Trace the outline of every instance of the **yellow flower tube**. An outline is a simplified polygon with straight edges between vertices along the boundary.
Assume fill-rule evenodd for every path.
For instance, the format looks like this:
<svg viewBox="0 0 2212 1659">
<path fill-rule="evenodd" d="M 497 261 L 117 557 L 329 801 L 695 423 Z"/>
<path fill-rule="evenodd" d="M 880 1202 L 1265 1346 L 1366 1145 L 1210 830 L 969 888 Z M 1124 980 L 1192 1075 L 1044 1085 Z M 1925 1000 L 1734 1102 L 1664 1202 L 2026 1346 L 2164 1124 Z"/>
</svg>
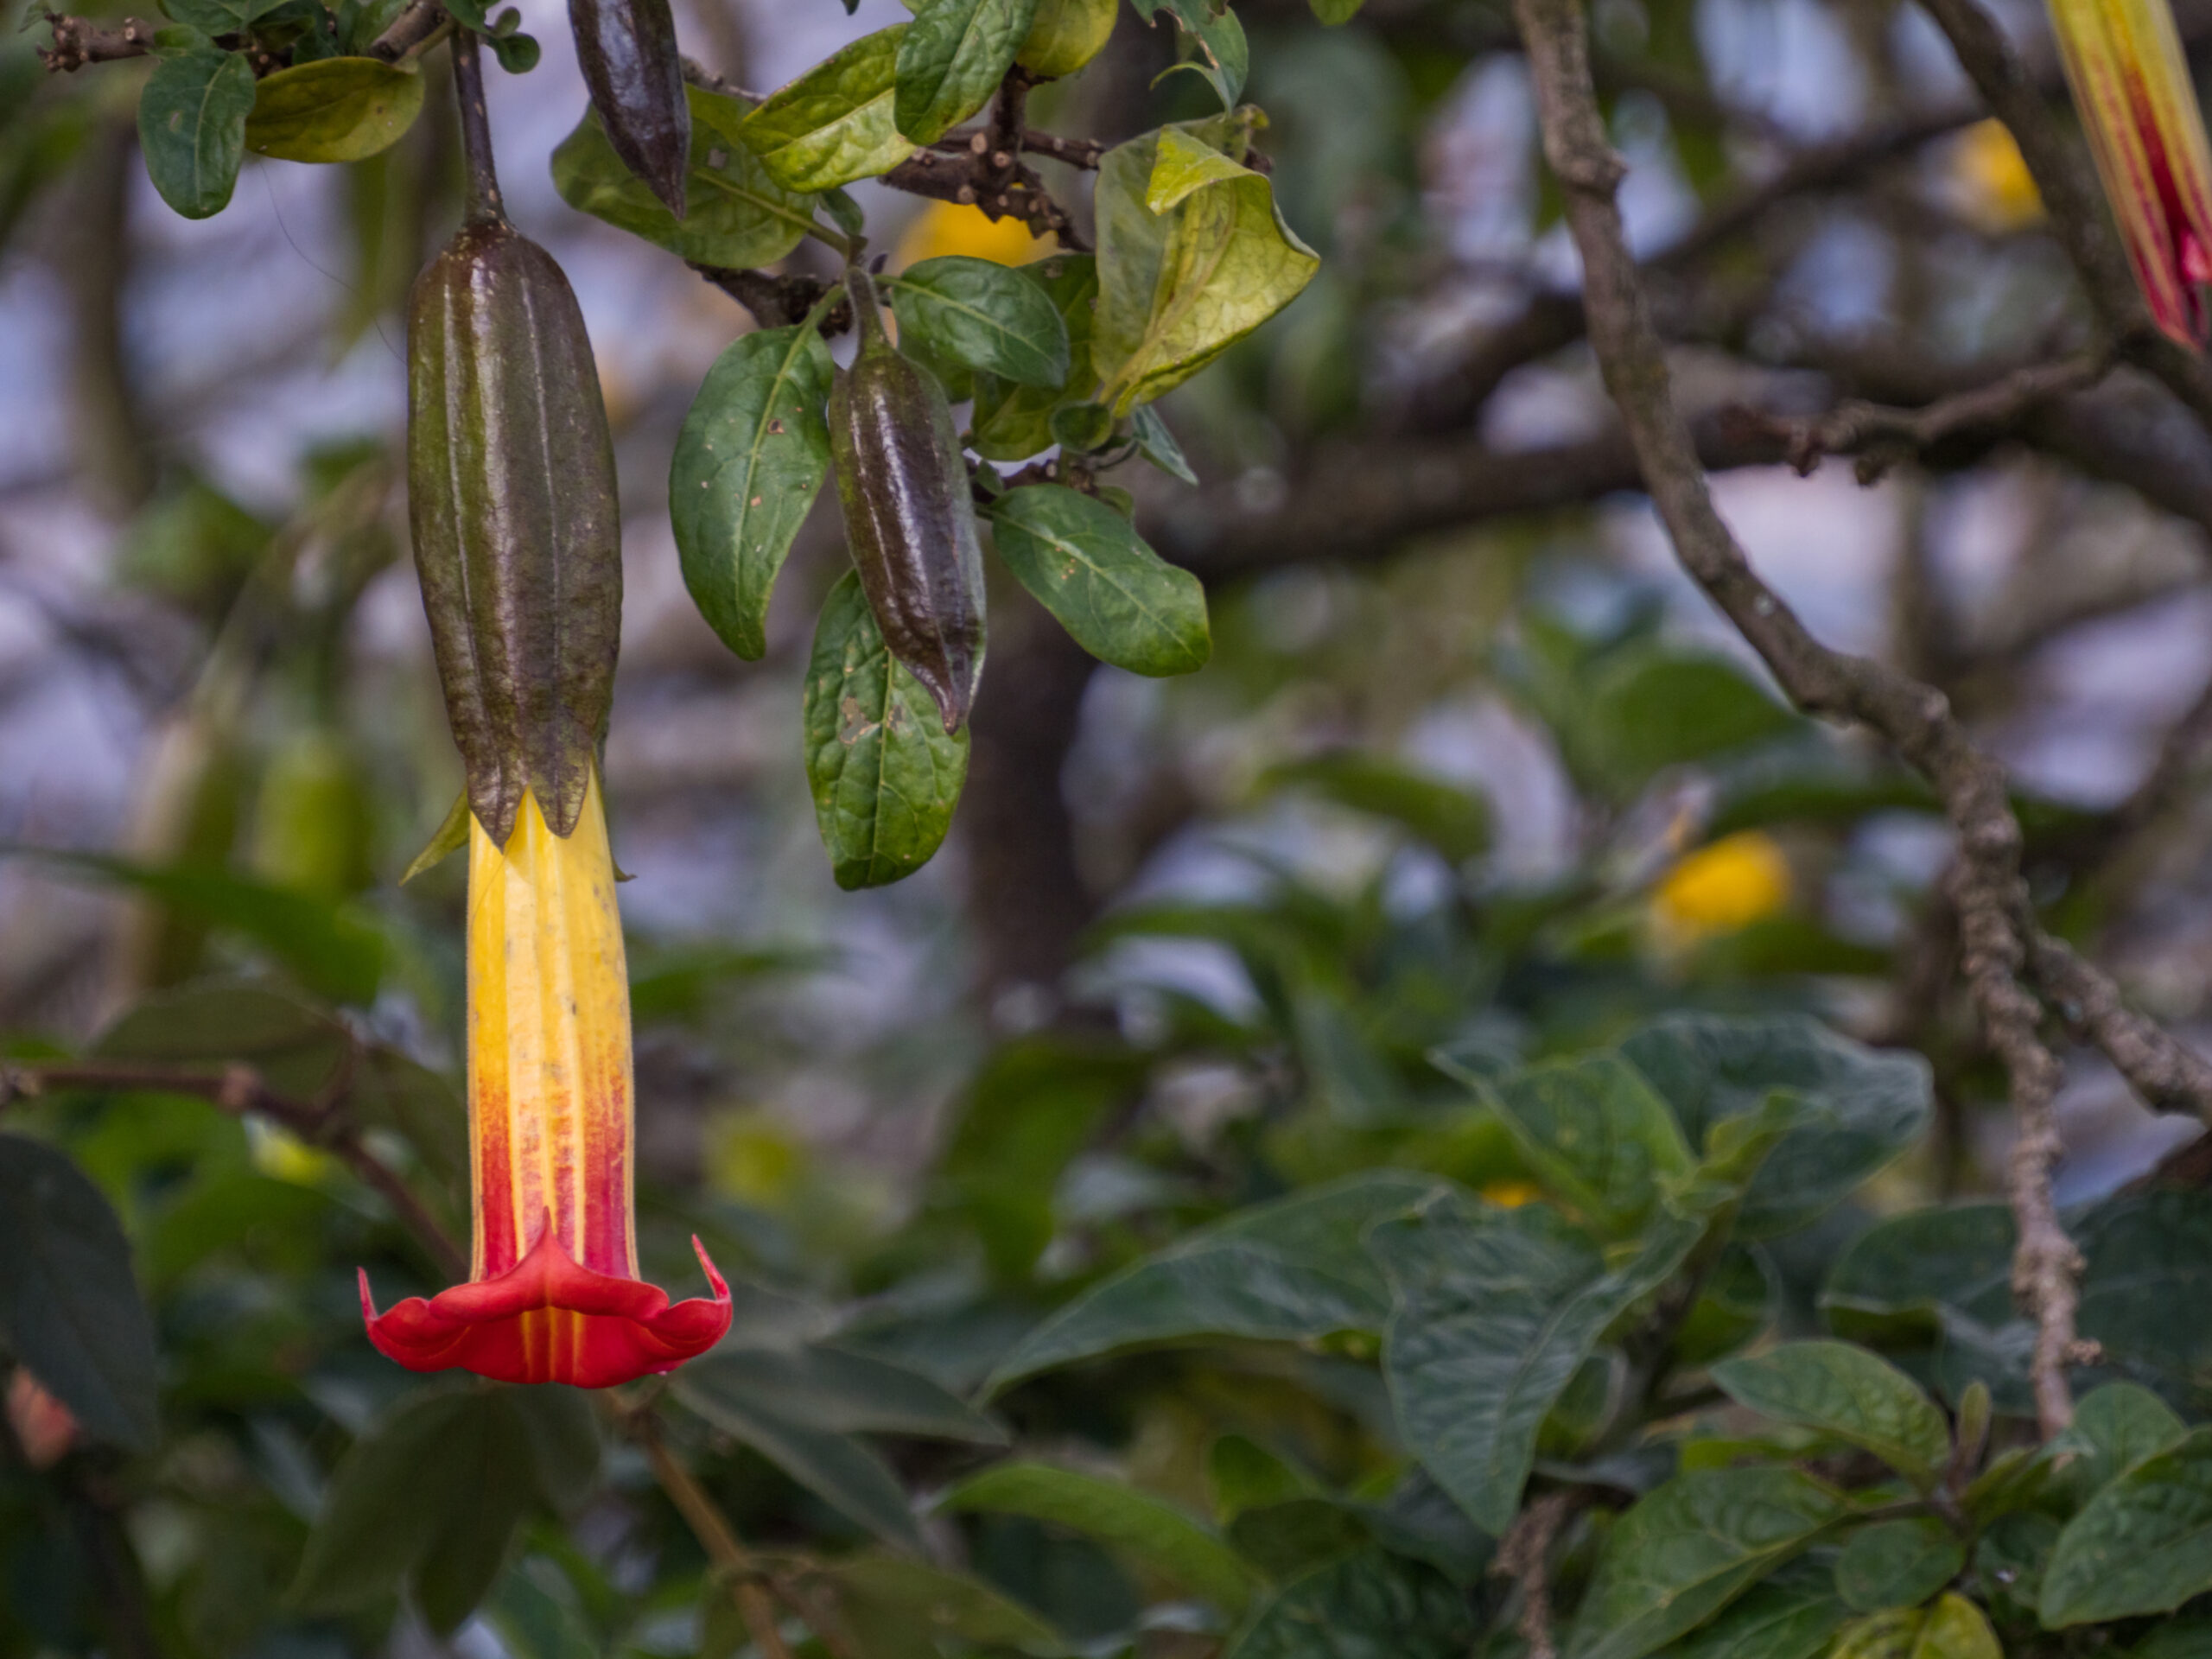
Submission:
<svg viewBox="0 0 2212 1659">
<path fill-rule="evenodd" d="M 372 1341 L 384 1354 L 416 1371 L 460 1368 L 502 1381 L 605 1387 L 670 1370 L 720 1340 L 732 1317 L 727 1286 L 695 1239 L 714 1297 L 676 1304 L 637 1275 L 632 1198 L 632 1069 L 626 970 L 601 787 L 593 777 L 573 835 L 554 835 L 533 794 L 524 793 L 511 840 L 503 850 L 472 816 L 468 907 L 467 1017 L 474 1235 L 471 1281 L 429 1299 L 410 1298 L 377 1315 L 364 1272 L 360 1294 Z"/>
<path fill-rule="evenodd" d="M 2212 279 L 2212 163 L 2202 115 L 2167 0 L 2050 0 L 2050 11 L 2070 86 L 2136 276 L 2159 328 L 2184 345 L 2202 347 L 2209 320 L 2201 289 Z"/>
</svg>

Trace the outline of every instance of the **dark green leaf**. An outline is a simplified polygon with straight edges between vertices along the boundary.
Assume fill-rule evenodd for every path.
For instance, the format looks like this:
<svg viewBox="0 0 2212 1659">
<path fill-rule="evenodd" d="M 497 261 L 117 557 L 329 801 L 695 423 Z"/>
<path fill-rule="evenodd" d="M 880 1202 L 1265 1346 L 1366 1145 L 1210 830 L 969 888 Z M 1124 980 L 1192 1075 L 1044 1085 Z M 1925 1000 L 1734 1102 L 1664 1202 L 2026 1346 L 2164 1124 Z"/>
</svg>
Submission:
<svg viewBox="0 0 2212 1659">
<path fill-rule="evenodd" d="M 572 1512 L 587 1502 L 598 1487 L 601 1461 L 601 1441 L 595 1416 L 582 1394 L 564 1385 L 513 1388 L 508 1395 L 528 1438 L 537 1490 L 550 1506 L 562 1512 Z"/>
<path fill-rule="evenodd" d="M 138 108 L 139 140 L 149 177 L 169 207 L 188 219 L 203 219 L 219 212 L 229 203 L 244 154 L 246 120 L 254 105 L 256 90 L 252 70 L 244 56 L 205 46 L 161 57 L 141 94 Z"/>
<path fill-rule="evenodd" d="M 805 1346 L 794 1349 L 753 1348 L 727 1344 L 688 1366 L 685 1376 L 718 1395 L 806 1427 L 837 1433 L 880 1432 L 997 1445 L 1006 1442 L 1005 1430 L 925 1376 L 872 1356 L 832 1346 Z"/>
<path fill-rule="evenodd" d="M 1011 1649 L 1042 1656 L 1064 1653 L 1067 1645 L 1046 1622 L 978 1580 L 916 1560 L 883 1554 L 863 1554 L 809 1565 L 806 1581 L 829 1588 L 848 1617 L 858 1613 L 869 1627 L 940 1635 L 991 1649 Z"/>
<path fill-rule="evenodd" d="M 821 191 L 885 173 L 911 155 L 916 146 L 899 134 L 893 122 L 894 65 L 909 26 L 901 24 L 875 32 L 844 48 L 767 98 L 743 119 L 739 130 L 774 180 L 791 191 Z"/>
<path fill-rule="evenodd" d="M 1157 677 L 1192 672 L 1205 664 L 1211 646 L 1204 588 L 1193 575 L 1163 560 L 1139 537 L 1130 522 L 1099 501 L 1065 486 L 1044 484 L 1010 490 L 987 510 L 998 555 L 1028 591 L 1057 618 L 1080 645 L 1100 659 L 1139 674 Z"/>
<path fill-rule="evenodd" d="M 921 0 L 897 54 L 894 111 L 897 131 L 918 145 L 933 143 L 956 124 L 981 109 L 997 88 L 1029 31 L 1039 0 Z"/>
<path fill-rule="evenodd" d="M 1700 1367 L 1741 1349 L 1757 1338 L 1772 1322 L 1781 1288 L 1770 1261 L 1757 1248 L 1731 1243 L 1711 1271 L 1673 1344 L 1677 1363 Z"/>
<path fill-rule="evenodd" d="M 1850 1613 L 1836 1592 L 1834 1573 L 1826 1563 L 1814 1560 L 1789 1563 L 1758 1583 L 1691 1635 L 1665 1649 L 1669 1659 L 1820 1659 Z"/>
<path fill-rule="evenodd" d="M 1758 1467 L 1683 1473 L 1630 1508 L 1612 1529 L 1579 1612 L 1567 1650 L 1570 1659 L 1638 1659 L 1691 1630 L 1811 1543 L 1848 1512 L 1845 1499 L 1827 1487 L 1791 1469 Z"/>
<path fill-rule="evenodd" d="M 1620 1050 L 1674 1109 L 1690 1147 L 1713 1150 L 1714 1128 L 1727 1120 L 1757 1113 L 1778 1096 L 1802 1104 L 1806 1121 L 1788 1133 L 1758 1167 L 1738 1216 L 1737 1229 L 1747 1237 L 1770 1236 L 1804 1225 L 1860 1185 L 1916 1141 L 1929 1122 L 1931 1096 L 1928 1067 L 1917 1055 L 1874 1052 L 1840 1037 L 1810 1019 L 1788 1016 L 1743 1019 L 1682 1014 L 1661 1020 L 1622 1043 Z"/>
<path fill-rule="evenodd" d="M 1307 1496 L 1253 1506 L 1237 1513 L 1224 1529 L 1230 1546 L 1273 1580 L 1290 1579 L 1359 1551 L 1375 1541 L 1373 1532 L 1356 1508 L 1326 1497 Z"/>
<path fill-rule="evenodd" d="M 2073 1454 L 2064 1471 L 2069 1484 L 2084 1502 L 2128 1469 L 2149 1457 L 2171 1448 L 2185 1436 L 2188 1427 L 2166 1403 L 2147 1389 L 2133 1383 L 2114 1382 L 2093 1389 L 2078 1400 L 2073 1423 L 2050 1447 L 2054 1458 Z"/>
<path fill-rule="evenodd" d="M 1154 21 L 1163 9 L 1174 16 L 1190 44 L 1193 55 L 1175 67 L 1199 73 L 1217 92 L 1225 111 L 1236 108 L 1249 71 L 1249 47 L 1240 22 L 1226 4 L 1216 4 L 1213 0 L 1134 0 L 1140 15 Z"/>
<path fill-rule="evenodd" d="M 419 114 L 426 94 L 423 73 L 400 70 L 373 58 L 332 57 L 276 71 L 258 82 L 253 108 L 245 128 L 245 145 L 257 153 L 299 162 L 331 163 L 359 161 L 385 149 L 404 135 Z"/>
<path fill-rule="evenodd" d="M 830 467 L 830 437 L 823 413 L 834 367 L 827 346 L 813 328 L 796 325 L 743 334 L 723 353 L 702 384 L 677 439 L 671 467 L 671 514 L 684 580 L 702 616 L 729 648 L 746 661 L 758 660 L 766 652 L 766 618 L 775 581 Z"/>
<path fill-rule="evenodd" d="M 166 0 L 162 10 L 178 23 L 188 25 L 212 36 L 243 32 L 250 25 L 276 10 L 283 0 Z"/>
<path fill-rule="evenodd" d="M 690 164 L 686 178 L 687 216 L 680 223 L 617 156 L 595 116 L 590 111 L 551 156 L 552 177 L 564 201 L 693 262 L 724 267 L 747 268 L 771 264 L 793 250 L 813 221 L 813 198 L 778 184 L 740 134 L 747 107 L 738 100 L 690 86 L 687 90 L 692 120 Z"/>
<path fill-rule="evenodd" d="M 2168 1611 L 2212 1587 L 2212 1428 L 2198 1428 L 2168 1449 L 2143 1460 L 2108 1484 L 2063 1529 L 2049 1565 L 2041 1598 L 2041 1619 L 2050 1629 Z"/>
<path fill-rule="evenodd" d="M 1686 657 L 1655 648 L 1617 653 L 1604 661 L 1586 689 L 1590 739 L 1604 773 L 1623 791 L 1632 791 L 1665 768 L 1713 757 L 1794 730 L 1798 718 L 1756 686 L 1732 664 L 1716 658 Z"/>
<path fill-rule="evenodd" d="M 918 1554 L 923 1546 L 907 1497 L 892 1470 L 861 1441 L 843 1434 L 806 1427 L 759 1408 L 740 1388 L 733 1388 L 728 1372 L 693 1365 L 677 1372 L 672 1389 L 677 1398 L 708 1421 L 755 1449 L 800 1484 L 886 1542 Z"/>
<path fill-rule="evenodd" d="M 1693 1161 L 1670 1110 L 1635 1069 L 1615 1056 L 1599 1055 L 1527 1069 L 1497 1085 L 1493 1096 L 1509 1128 L 1543 1185 L 1606 1231 L 1618 1234 L 1635 1231 L 1649 1216 L 1663 1189 L 1687 1175 Z"/>
<path fill-rule="evenodd" d="M 500 1573 L 514 1530 L 539 1485 L 533 1439 L 509 1395 L 480 1394 L 474 1401 L 472 1432 L 452 1437 L 440 1450 L 452 1463 L 439 1482 L 440 1500 L 429 1513 L 429 1535 L 411 1573 L 411 1587 L 425 1621 L 436 1634 L 449 1635 L 466 1621 Z"/>
<path fill-rule="evenodd" d="M 1102 1281 L 1039 1325 L 1001 1363 L 990 1382 L 994 1391 L 1026 1376 L 1132 1346 L 1215 1337 L 1283 1340 L 1310 1339 L 1347 1330 L 1380 1331 L 1390 1313 L 1389 1287 L 1361 1241 L 1370 1225 L 1405 1213 L 1446 1189 L 1435 1178 L 1384 1169 L 1262 1205 L 1204 1230 Z"/>
<path fill-rule="evenodd" d="M 129 1243 L 105 1198 L 61 1152 L 16 1135 L 0 1135 L 0 1341 L 93 1436 L 135 1449 L 151 1450 L 158 1432 L 156 1387 L 157 1363 L 153 1329 L 134 1281 Z"/>
<path fill-rule="evenodd" d="M 1317 1570 L 1285 1586 L 1265 1600 L 1228 1651 L 1225 1659 L 1464 1659 L 1475 1634 L 1465 1597 L 1440 1574 L 1405 1559 L 1372 1550 Z"/>
<path fill-rule="evenodd" d="M 1702 1230 L 1694 1222 L 1670 1219 L 1657 1225 L 1636 1257 L 1611 1273 L 1594 1243 L 1544 1205 L 1503 1210 L 1447 1197 L 1372 1229 L 1370 1243 L 1389 1274 L 1397 1296 L 1384 1351 L 1384 1370 L 1407 1443 L 1433 1476 L 1484 1530 L 1503 1534 L 1517 1511 L 1542 1424 L 1612 1321 L 1672 1275 Z"/>
<path fill-rule="evenodd" d="M 817 626 L 804 701 L 807 765 L 820 832 L 839 886 L 849 890 L 899 880 L 927 861 L 943 841 L 964 781 L 969 755 L 969 731 L 948 734 L 929 690 L 886 650 L 856 575 L 849 573 L 830 591 Z"/>
<path fill-rule="evenodd" d="M 1098 291 L 1096 259 L 1090 255 L 1057 254 L 1020 268 L 1021 276 L 1042 288 L 1058 315 L 1069 340 L 1070 371 L 1064 385 L 1055 388 L 1026 387 L 990 377 L 979 377 L 969 443 L 979 454 L 992 461 L 1020 461 L 1043 452 L 1055 442 L 1052 419 L 1063 405 L 1085 400 L 1097 389 L 1090 354 L 1093 308 Z"/>
<path fill-rule="evenodd" d="M 883 283 L 899 327 L 901 342 L 918 341 L 931 353 L 1020 385 L 1048 389 L 1062 388 L 1070 376 L 1071 359 L 1067 329 L 1051 293 L 1019 270 L 986 259 L 950 254 L 922 261 Z"/>
<path fill-rule="evenodd" d="M 1835 1567 L 1835 1586 L 1845 1604 L 1861 1613 L 1920 1605 L 1963 1571 L 1966 1549 L 1956 1534 L 1944 1522 L 1930 1516 L 1882 1522 L 1859 1529 L 1849 1537 Z"/>
<path fill-rule="evenodd" d="M 981 1511 L 1020 1515 L 1073 1530 L 1096 1540 L 1166 1581 L 1233 1614 L 1241 1611 L 1255 1586 L 1255 1576 L 1211 1528 L 1166 1501 L 1119 1483 L 1042 1464 L 1015 1461 L 995 1465 L 958 1482 L 940 1499 L 939 1509 L 956 1513 Z"/>
<path fill-rule="evenodd" d="M 1950 1453 L 1949 1431 L 1942 1411 L 1912 1380 L 1867 1350 L 1838 1341 L 1814 1340 L 1783 1344 L 1759 1356 L 1726 1361 L 1713 1369 L 1713 1380 L 1737 1402 L 1769 1416 L 1811 1427 L 1874 1453 L 1924 1489 L 1932 1485 Z"/>
</svg>

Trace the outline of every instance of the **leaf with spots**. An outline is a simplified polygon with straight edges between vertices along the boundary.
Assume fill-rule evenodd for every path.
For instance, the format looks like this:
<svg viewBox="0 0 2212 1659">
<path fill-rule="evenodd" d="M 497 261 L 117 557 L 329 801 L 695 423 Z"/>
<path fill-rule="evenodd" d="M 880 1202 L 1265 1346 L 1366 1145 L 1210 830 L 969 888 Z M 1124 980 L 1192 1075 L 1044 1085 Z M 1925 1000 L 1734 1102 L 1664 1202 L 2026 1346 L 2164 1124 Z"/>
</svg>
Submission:
<svg viewBox="0 0 2212 1659">
<path fill-rule="evenodd" d="M 1190 672 L 1204 665 L 1211 648 L 1204 588 L 1190 572 L 1166 563 L 1141 539 L 1130 522 L 1101 501 L 1062 486 L 1045 485 L 1013 489 L 993 504 L 988 512 L 998 555 L 1027 588 L 1090 654 L 1130 671 L 1154 677 Z"/>
<path fill-rule="evenodd" d="M 943 841 L 966 775 L 969 750 L 968 733 L 946 734 L 931 692 L 887 651 L 855 574 L 848 574 L 833 588 L 820 616 L 804 694 L 806 762 L 820 831 L 839 886 L 847 890 L 896 882 L 928 861 Z"/>
</svg>

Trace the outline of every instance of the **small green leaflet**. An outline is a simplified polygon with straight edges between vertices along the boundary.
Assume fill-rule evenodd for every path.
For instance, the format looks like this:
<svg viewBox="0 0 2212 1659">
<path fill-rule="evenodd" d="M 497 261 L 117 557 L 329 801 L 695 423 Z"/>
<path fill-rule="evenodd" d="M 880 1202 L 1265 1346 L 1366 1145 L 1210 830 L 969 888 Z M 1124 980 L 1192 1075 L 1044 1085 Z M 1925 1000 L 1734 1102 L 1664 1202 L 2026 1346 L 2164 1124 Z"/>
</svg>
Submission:
<svg viewBox="0 0 2212 1659">
<path fill-rule="evenodd" d="M 540 47 L 533 36 L 518 32 L 521 18 L 519 10 L 511 6 L 493 18 L 485 0 L 453 0 L 448 8 L 458 21 L 474 31 L 493 51 L 505 70 L 511 73 L 524 73 L 536 67 L 540 56 Z"/>
<path fill-rule="evenodd" d="M 687 192 L 690 213 L 680 224 L 617 157 L 599 122 L 590 111 L 553 153 L 550 171 L 562 198 L 569 204 L 694 262 L 733 269 L 768 265 L 791 251 L 808 232 L 815 209 L 812 196 L 787 190 L 773 180 L 739 134 L 747 108 L 739 100 L 688 86 L 693 125 Z"/>
<path fill-rule="evenodd" d="M 766 652 L 766 618 L 775 581 L 830 465 L 830 437 L 823 413 L 834 370 L 830 351 L 816 329 L 796 325 L 743 334 L 727 349 L 703 381 L 677 440 L 671 467 L 670 509 L 684 580 L 702 616 L 738 657 L 756 661 Z"/>
<path fill-rule="evenodd" d="M 916 144 L 931 144 L 960 121 L 979 111 L 997 88 L 1030 30 L 1039 0 L 921 0 L 897 54 L 895 112 L 896 130 Z"/>
<path fill-rule="evenodd" d="M 164 200 L 183 218 L 203 219 L 219 212 L 229 203 L 244 155 L 246 122 L 255 103 L 256 87 L 251 67 L 244 56 L 202 44 L 161 58 L 141 94 L 137 114 L 141 146 L 149 177 Z"/>
<path fill-rule="evenodd" d="M 839 886 L 849 890 L 899 880 L 926 862 L 944 840 L 965 777 L 969 747 L 967 729 L 948 736 L 931 693 L 886 650 L 855 575 L 849 572 L 832 589 L 820 616 L 806 683 L 804 714 L 807 760 L 818 826 Z"/>
<path fill-rule="evenodd" d="M 819 191 L 885 173 L 913 153 L 914 144 L 899 135 L 893 118 L 895 60 L 909 25 L 890 27 L 855 41 L 771 95 L 742 120 L 739 130 L 773 179 L 789 190 Z"/>
<path fill-rule="evenodd" d="M 426 94 L 422 73 L 400 70 L 373 58 L 332 57 L 276 71 L 259 82 L 252 111 L 244 129 L 245 146 L 257 153 L 294 162 L 327 163 L 360 161 L 384 149 L 403 136 L 420 113 Z"/>
<path fill-rule="evenodd" d="M 1190 672 L 1204 665 L 1211 650 L 1204 588 L 1192 573 L 1168 563 L 1143 542 L 1128 520 L 1102 502 L 1062 486 L 1045 485 L 1012 489 L 987 509 L 999 557 L 1092 656 L 1134 672 L 1156 677 Z"/>
<path fill-rule="evenodd" d="M 932 359 L 941 357 L 1022 386 L 1057 390 L 1067 382 L 1071 364 L 1068 331 L 1051 294 L 1016 270 L 982 258 L 954 255 L 925 260 L 883 283 L 899 323 L 901 342 L 918 341 Z"/>
<path fill-rule="evenodd" d="M 1186 485 L 1195 486 L 1199 482 L 1173 433 L 1157 410 L 1148 404 L 1135 410 L 1130 426 L 1141 456 L 1151 465 Z"/>
</svg>

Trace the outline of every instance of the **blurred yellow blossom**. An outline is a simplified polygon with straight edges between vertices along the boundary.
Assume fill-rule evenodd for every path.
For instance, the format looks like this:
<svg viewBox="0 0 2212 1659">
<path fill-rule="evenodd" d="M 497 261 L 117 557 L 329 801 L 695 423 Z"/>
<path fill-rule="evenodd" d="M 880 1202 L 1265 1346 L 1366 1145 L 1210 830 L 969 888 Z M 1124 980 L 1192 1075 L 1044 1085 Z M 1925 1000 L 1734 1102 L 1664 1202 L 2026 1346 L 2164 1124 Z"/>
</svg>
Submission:
<svg viewBox="0 0 2212 1659">
<path fill-rule="evenodd" d="M 2041 198 L 2012 136 L 2003 123 L 1993 118 L 1981 121 L 1962 132 L 1952 152 L 1952 170 L 1967 214 L 1991 232 L 2013 231 L 2040 220 L 2044 211 Z"/>
<path fill-rule="evenodd" d="M 898 243 L 891 265 L 899 270 L 925 259 L 949 255 L 962 255 L 1011 265 L 1026 264 L 1055 250 L 1056 238 L 1034 238 L 1021 219 L 1010 217 L 992 220 L 976 206 L 931 200 L 908 223 Z"/>
<path fill-rule="evenodd" d="M 335 1170 L 335 1161 L 329 1154 L 306 1143 L 281 1128 L 251 1121 L 248 1125 L 251 1160 L 258 1173 L 278 1180 L 305 1186 L 318 1186 Z"/>
<path fill-rule="evenodd" d="M 1727 836 L 1684 856 L 1661 879 L 1652 896 L 1652 912 L 1667 941 L 1681 945 L 1741 928 L 1777 912 L 1789 901 L 1793 886 L 1789 864 L 1777 843 L 1761 831 L 1746 831 Z"/>
<path fill-rule="evenodd" d="M 1518 1208 L 1537 1199 L 1541 1196 L 1540 1189 L 1533 1183 L 1522 1179 L 1500 1179 L 1487 1183 L 1479 1189 L 1480 1196 L 1489 1203 L 1504 1208 Z"/>
</svg>

